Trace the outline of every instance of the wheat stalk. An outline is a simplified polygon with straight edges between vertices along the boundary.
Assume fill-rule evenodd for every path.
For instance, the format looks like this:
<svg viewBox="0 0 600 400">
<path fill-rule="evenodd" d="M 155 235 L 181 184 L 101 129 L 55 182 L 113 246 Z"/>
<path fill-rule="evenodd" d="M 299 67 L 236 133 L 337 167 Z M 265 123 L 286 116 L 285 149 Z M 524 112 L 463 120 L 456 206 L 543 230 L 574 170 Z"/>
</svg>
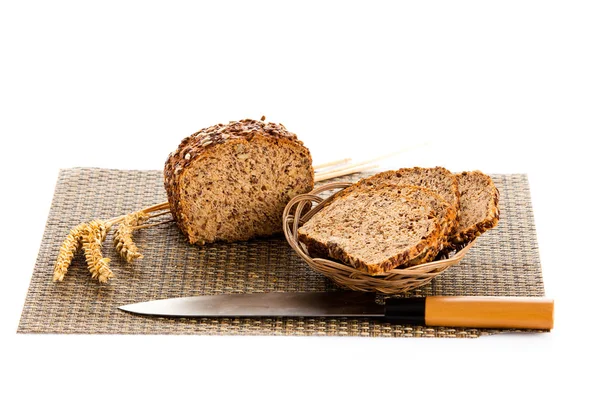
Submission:
<svg viewBox="0 0 600 400">
<path fill-rule="evenodd" d="M 53 281 L 63 281 L 74 256 L 79 249 L 83 248 L 87 266 L 93 278 L 105 283 L 115 275 L 108 266 L 111 259 L 102 256 L 102 245 L 108 233 L 113 225 L 120 223 L 119 227 L 116 232 L 113 241 L 118 252 L 128 263 L 142 256 L 131 239 L 134 230 L 171 222 L 172 220 L 151 224 L 141 225 L 149 219 L 163 215 L 166 212 L 150 215 L 149 213 L 170 208 L 168 203 L 160 203 L 136 212 L 124 215 L 103 221 L 98 219 L 85 223 L 80 224 L 71 230 L 62 244 L 54 268 Z"/>
<path fill-rule="evenodd" d="M 313 166 L 313 169 L 316 170 L 322 169 L 333 166 L 339 166 L 343 164 L 347 163 L 351 161 L 351 158 L 344 158 L 346 159 L 337 160 Z"/>
<path fill-rule="evenodd" d="M 116 231 L 113 240 L 115 248 L 121 257 L 129 263 L 138 258 L 142 258 L 143 256 L 139 251 L 133 240 L 133 235 L 134 227 L 138 227 L 151 217 L 143 211 L 138 211 L 125 216 Z"/>
<path fill-rule="evenodd" d="M 114 274 L 107 265 L 111 260 L 108 258 L 102 258 L 97 261 L 93 268 L 89 268 L 93 278 L 97 278 L 100 283 L 107 283 L 109 279 L 113 278 Z"/>
<path fill-rule="evenodd" d="M 63 281 L 74 256 L 81 246 L 81 236 L 87 227 L 88 223 L 82 223 L 71 229 L 60 248 L 54 268 L 53 281 Z"/>
<path fill-rule="evenodd" d="M 108 231 L 112 224 L 98 220 L 93 220 L 87 224 L 87 226 L 82 236 L 82 245 L 88 267 L 88 269 L 92 275 L 92 278 L 97 279 L 102 283 L 106 283 L 111 278 L 115 276 L 108 266 L 110 259 L 103 257 L 101 249 L 102 249 L 102 244 L 106 237 Z"/>
</svg>

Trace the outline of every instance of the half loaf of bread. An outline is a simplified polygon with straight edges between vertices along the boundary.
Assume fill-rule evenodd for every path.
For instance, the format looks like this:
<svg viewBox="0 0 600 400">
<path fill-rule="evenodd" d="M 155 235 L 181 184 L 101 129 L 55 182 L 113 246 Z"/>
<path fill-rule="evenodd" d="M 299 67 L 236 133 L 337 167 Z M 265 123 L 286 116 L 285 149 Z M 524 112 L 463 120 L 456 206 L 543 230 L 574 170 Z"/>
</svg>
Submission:
<svg viewBox="0 0 600 400">
<path fill-rule="evenodd" d="M 438 246 L 441 229 L 434 212 L 430 206 L 402 195 L 402 189 L 395 185 L 381 185 L 375 188 L 368 186 L 346 190 L 330 204 L 318 212 L 298 230 L 298 239 L 306 245 L 312 257 L 330 257 L 341 261 L 371 275 L 381 274 L 406 263 L 422 254 L 428 248 Z"/>
<path fill-rule="evenodd" d="M 314 185 L 314 174 L 310 152 L 297 137 L 280 124 L 247 119 L 227 124 L 219 124 L 201 130 L 183 140 L 176 151 L 170 154 L 164 167 L 164 182 L 172 214 L 179 227 L 191 243 L 200 245 L 217 241 L 238 241 L 275 234 L 282 231 L 282 213 L 285 206 L 292 197 L 312 190 Z"/>
</svg>

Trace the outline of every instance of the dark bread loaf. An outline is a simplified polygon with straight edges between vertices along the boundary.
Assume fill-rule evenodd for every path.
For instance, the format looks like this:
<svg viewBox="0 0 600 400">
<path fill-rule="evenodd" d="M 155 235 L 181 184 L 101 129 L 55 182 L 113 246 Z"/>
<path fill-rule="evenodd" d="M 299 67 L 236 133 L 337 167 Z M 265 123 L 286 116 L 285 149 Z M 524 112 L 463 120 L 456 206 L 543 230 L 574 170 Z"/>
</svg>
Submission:
<svg viewBox="0 0 600 400">
<path fill-rule="evenodd" d="M 456 175 L 460 194 L 460 214 L 459 223 L 456 232 L 450 238 L 450 242 L 456 245 L 471 241 L 484 232 L 496 226 L 499 220 L 500 212 L 498 205 L 499 201 L 499 193 L 491 177 L 479 171 L 461 172 Z"/>
<path fill-rule="evenodd" d="M 183 140 L 176 151 L 170 154 L 164 169 L 164 182 L 172 214 L 181 230 L 192 244 L 203 244 L 218 241 L 238 241 L 275 234 L 282 231 L 282 213 L 285 206 L 292 197 L 312 190 L 314 185 L 314 174 L 310 152 L 297 137 L 280 124 L 247 119 L 241 121 L 215 125 L 201 130 Z"/>
<path fill-rule="evenodd" d="M 395 185 L 381 185 L 377 187 L 365 186 L 346 189 L 331 203 L 316 214 L 298 230 L 298 239 L 306 245 L 312 257 L 330 257 L 341 261 L 371 275 L 375 275 L 387 272 L 401 265 L 406 264 L 429 248 L 433 247 L 437 248 L 440 238 L 441 229 L 434 212 L 430 206 L 402 195 L 402 189 Z"/>
</svg>

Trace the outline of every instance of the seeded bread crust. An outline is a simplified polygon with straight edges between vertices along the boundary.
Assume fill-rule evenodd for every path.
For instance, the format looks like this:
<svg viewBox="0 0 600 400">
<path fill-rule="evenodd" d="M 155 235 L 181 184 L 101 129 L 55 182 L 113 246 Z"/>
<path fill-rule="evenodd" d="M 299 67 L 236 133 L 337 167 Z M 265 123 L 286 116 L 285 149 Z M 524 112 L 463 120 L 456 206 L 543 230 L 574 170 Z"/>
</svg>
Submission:
<svg viewBox="0 0 600 400">
<path fill-rule="evenodd" d="M 387 259 L 375 264 L 366 262 L 354 256 L 335 242 L 328 240 L 320 240 L 312 236 L 310 231 L 320 224 L 318 216 L 327 210 L 329 206 L 321 210 L 298 230 L 298 239 L 306 245 L 309 253 L 312 257 L 331 258 L 336 259 L 359 270 L 371 275 L 379 275 L 387 272 L 399 266 L 404 266 L 430 248 L 439 248 L 441 232 L 441 227 L 432 208 L 423 202 L 401 195 L 402 189 L 395 185 L 381 185 L 375 188 L 369 186 L 355 187 L 349 187 L 334 200 L 339 205 L 347 199 L 352 208 L 348 211 L 359 210 L 364 206 L 353 199 L 353 195 L 371 192 L 376 196 L 390 196 L 398 201 L 410 204 L 419 208 L 419 217 L 430 222 L 429 231 L 414 245 Z"/>
<path fill-rule="evenodd" d="M 164 183 L 172 215 L 182 232 L 191 240 L 190 222 L 183 211 L 184 205 L 181 196 L 183 190 L 181 183 L 185 171 L 194 161 L 206 157 L 219 157 L 219 150 L 224 144 L 256 142 L 260 142 L 267 146 L 289 146 L 302 153 L 310 173 L 310 181 L 306 188 L 298 189 L 302 192 L 311 191 L 314 185 L 314 174 L 310 152 L 298 138 L 281 124 L 247 119 L 237 121 L 233 121 L 227 124 L 218 124 L 201 130 L 182 140 L 176 151 L 172 152 L 166 161 L 164 169 Z M 197 244 L 204 244 L 204 241 L 198 241 Z M 251 237 L 238 239 L 245 240 Z"/>
<path fill-rule="evenodd" d="M 485 216 L 473 224 L 467 225 L 460 223 L 457 232 L 450 238 L 450 242 L 456 246 L 471 241 L 486 231 L 493 228 L 498 224 L 500 216 L 499 203 L 499 192 L 491 178 L 480 171 L 469 171 L 456 174 L 461 198 L 461 214 L 465 220 L 469 212 L 466 208 L 466 201 L 473 197 L 473 193 L 469 186 L 476 182 L 476 190 L 483 198 L 483 202 L 479 205 L 485 208 Z"/>
</svg>

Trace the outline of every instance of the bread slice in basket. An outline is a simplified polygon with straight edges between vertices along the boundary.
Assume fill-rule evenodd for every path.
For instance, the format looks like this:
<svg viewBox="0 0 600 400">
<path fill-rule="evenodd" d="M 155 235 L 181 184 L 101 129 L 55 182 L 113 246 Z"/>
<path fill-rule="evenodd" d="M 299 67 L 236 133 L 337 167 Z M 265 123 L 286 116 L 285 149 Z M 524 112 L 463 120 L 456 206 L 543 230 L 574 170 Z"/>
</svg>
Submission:
<svg viewBox="0 0 600 400">
<path fill-rule="evenodd" d="M 441 249 L 448 246 L 448 236 L 453 233 L 457 226 L 458 222 L 456 209 L 446 201 L 436 192 L 421 186 L 403 185 L 392 185 L 397 187 L 401 195 L 418 201 L 423 203 L 431 208 L 441 228 L 440 236 L 440 240 L 427 247 L 417 256 L 401 266 L 410 266 L 433 261 Z M 390 185 L 385 179 L 381 179 L 381 183 L 371 186 L 365 184 L 366 180 L 361 184 L 356 184 L 349 187 L 344 190 L 340 194 L 356 190 L 365 190 L 366 186 L 371 190 L 383 186 Z"/>
<path fill-rule="evenodd" d="M 445 236 L 454 231 L 458 223 L 456 209 L 437 193 L 434 191 L 421 186 L 403 185 L 396 185 L 401 195 L 417 200 L 429 206 L 433 211 L 441 227 L 441 234 Z M 380 184 L 384 186 L 389 184 Z"/>
<path fill-rule="evenodd" d="M 356 183 L 357 186 L 377 186 L 381 184 L 406 185 L 423 187 L 433 191 L 442 197 L 445 201 L 449 203 L 453 210 L 453 214 L 458 215 L 459 205 L 459 199 L 458 182 L 455 174 L 442 167 L 427 168 L 417 167 L 411 168 L 403 168 L 396 170 L 382 172 L 361 180 Z"/>
<path fill-rule="evenodd" d="M 382 274 L 409 262 L 422 254 L 426 249 L 439 246 L 441 227 L 432 208 L 423 202 L 402 195 L 402 189 L 396 185 L 380 185 L 374 188 L 370 186 L 350 187 L 298 229 L 298 239 L 306 245 L 312 257 L 330 257 L 372 275 Z"/>
<path fill-rule="evenodd" d="M 450 242 L 456 246 L 471 241 L 478 236 L 497 225 L 500 217 L 499 202 L 499 192 L 490 176 L 479 171 L 461 172 L 456 175 L 460 194 L 460 218 L 456 231 L 450 238 Z"/>
<path fill-rule="evenodd" d="M 432 190 L 420 186 L 402 185 L 397 186 L 402 195 L 419 201 L 429 206 L 433 211 L 441 228 L 440 239 L 435 245 L 427 248 L 418 256 L 408 262 L 407 266 L 410 266 L 433 261 L 441 249 L 447 246 L 447 237 L 456 229 L 458 222 L 456 209 L 447 202 L 437 193 Z"/>
</svg>

